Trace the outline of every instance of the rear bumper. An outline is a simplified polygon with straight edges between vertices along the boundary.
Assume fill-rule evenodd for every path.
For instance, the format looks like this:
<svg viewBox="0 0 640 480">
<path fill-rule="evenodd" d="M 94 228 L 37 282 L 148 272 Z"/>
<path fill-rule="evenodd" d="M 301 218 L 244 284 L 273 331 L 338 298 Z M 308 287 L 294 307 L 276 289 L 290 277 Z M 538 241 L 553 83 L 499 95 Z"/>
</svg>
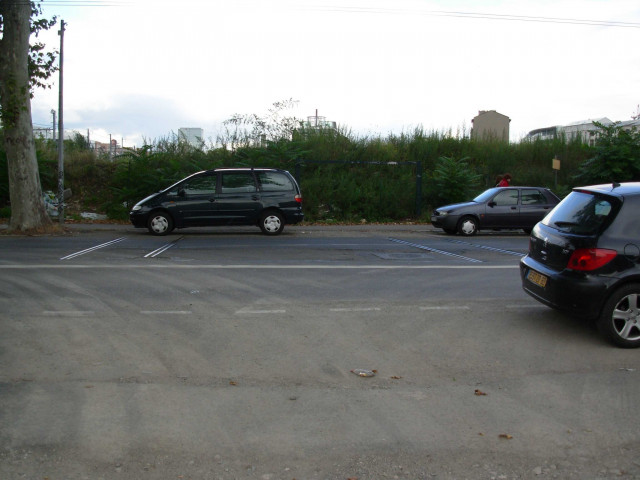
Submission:
<svg viewBox="0 0 640 480">
<path fill-rule="evenodd" d="M 304 213 L 300 210 L 296 210 L 298 211 L 284 211 L 285 221 L 288 224 L 296 224 L 303 221 L 304 219 Z"/>
<path fill-rule="evenodd" d="M 609 291 L 612 279 L 603 277 L 564 270 L 559 272 L 548 268 L 526 255 L 520 262 L 520 271 L 523 290 L 528 294 L 545 305 L 564 311 L 573 315 L 589 319 L 597 318 Z M 528 275 L 531 270 L 546 277 L 546 285 L 542 287 L 529 280 Z"/>
</svg>

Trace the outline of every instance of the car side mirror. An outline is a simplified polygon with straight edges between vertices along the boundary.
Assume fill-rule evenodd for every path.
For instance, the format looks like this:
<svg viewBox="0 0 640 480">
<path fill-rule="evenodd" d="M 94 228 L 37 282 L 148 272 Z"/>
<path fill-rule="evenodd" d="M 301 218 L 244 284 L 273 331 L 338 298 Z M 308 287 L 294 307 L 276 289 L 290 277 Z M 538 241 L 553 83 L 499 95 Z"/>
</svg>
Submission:
<svg viewBox="0 0 640 480">
<path fill-rule="evenodd" d="M 186 194 L 184 189 L 180 189 L 178 192 L 178 196 L 181 197 L 185 197 L 186 195 Z"/>
<path fill-rule="evenodd" d="M 493 207 L 496 206 L 496 202 L 494 201 L 492 201 L 487 204 L 489 207 Z"/>
</svg>

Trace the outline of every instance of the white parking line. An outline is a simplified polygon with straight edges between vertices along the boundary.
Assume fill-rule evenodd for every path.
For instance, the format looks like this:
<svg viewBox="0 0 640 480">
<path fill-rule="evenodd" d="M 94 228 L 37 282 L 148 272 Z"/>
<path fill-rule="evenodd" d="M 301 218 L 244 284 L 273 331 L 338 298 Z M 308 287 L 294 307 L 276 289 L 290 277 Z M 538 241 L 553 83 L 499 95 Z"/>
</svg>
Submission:
<svg viewBox="0 0 640 480">
<path fill-rule="evenodd" d="M 11 264 L 0 265 L 0 270 L 30 270 L 53 269 L 121 269 L 125 270 L 140 269 L 202 270 L 314 270 L 484 270 L 507 269 L 519 269 L 519 264 L 499 265 L 371 265 L 308 265 L 302 264 L 294 265 L 234 264 L 227 265 L 217 264 L 204 265 L 166 264 L 141 264 L 137 265 L 129 264 L 88 264 L 84 265 L 78 264 L 33 264 L 29 265 Z"/>
<path fill-rule="evenodd" d="M 237 315 L 249 314 L 247 315 L 255 314 L 282 314 L 286 313 L 286 310 L 282 309 L 270 310 L 247 310 L 243 309 L 235 312 L 236 316 Z"/>
<path fill-rule="evenodd" d="M 381 309 L 382 308 L 374 307 L 363 307 L 359 308 L 355 307 L 357 308 L 331 308 L 330 311 L 333 312 L 359 312 L 376 311 L 380 311 Z"/>
<path fill-rule="evenodd" d="M 145 255 L 144 254 L 144 258 L 153 258 L 157 256 L 176 245 L 178 241 L 182 239 L 184 237 L 181 237 L 161 247 Z"/>
<path fill-rule="evenodd" d="M 61 311 L 56 311 L 44 310 L 41 315 L 55 317 L 85 317 L 97 315 L 94 311 L 83 311 L 79 310 Z M 235 315 L 266 315 L 285 314 L 287 309 L 251 309 L 243 308 L 235 312 Z M 337 313 L 378 312 L 384 310 L 380 307 L 337 307 L 328 309 L 328 312 Z M 458 311 L 462 310 L 466 311 L 471 310 L 471 307 L 466 305 L 460 305 L 456 306 L 422 306 L 418 307 L 419 311 L 427 312 L 432 311 Z M 170 315 L 176 316 L 181 315 L 190 315 L 194 312 L 186 310 L 141 310 L 139 314 L 146 315 L 153 315 L 157 316 Z M 549 309 L 549 307 L 539 304 L 526 304 L 522 305 L 504 305 L 506 309 L 516 310 L 537 309 Z"/>
<path fill-rule="evenodd" d="M 437 249 L 422 245 L 390 237 L 389 239 L 390 241 L 398 243 L 416 248 L 439 254 L 457 258 L 467 261 L 475 263 L 482 263 L 482 260 L 475 259 L 461 255 L 446 251 Z"/>
<path fill-rule="evenodd" d="M 144 315 L 189 315 L 193 313 L 190 311 L 154 311 L 144 310 L 139 312 Z"/>
<path fill-rule="evenodd" d="M 527 254 L 512 251 L 504 249 L 478 244 L 471 243 L 463 241 L 449 239 L 448 242 L 453 243 L 465 245 L 500 253 L 521 257 L 523 257 Z"/>
<path fill-rule="evenodd" d="M 432 306 L 426 307 L 424 306 L 419 308 L 422 311 L 444 310 L 470 310 L 470 306 Z"/>
<path fill-rule="evenodd" d="M 508 305 L 504 306 L 505 308 L 510 309 L 550 309 L 552 308 L 542 304 L 527 304 L 523 305 Z"/>
<path fill-rule="evenodd" d="M 66 260 L 74 258 L 91 252 L 120 242 L 126 239 L 123 237 L 93 247 L 77 252 L 73 253 L 64 257 L 61 257 L 60 260 Z"/>
<path fill-rule="evenodd" d="M 45 316 L 57 316 L 78 317 L 91 316 L 95 315 L 95 311 L 44 311 L 41 313 Z"/>
</svg>

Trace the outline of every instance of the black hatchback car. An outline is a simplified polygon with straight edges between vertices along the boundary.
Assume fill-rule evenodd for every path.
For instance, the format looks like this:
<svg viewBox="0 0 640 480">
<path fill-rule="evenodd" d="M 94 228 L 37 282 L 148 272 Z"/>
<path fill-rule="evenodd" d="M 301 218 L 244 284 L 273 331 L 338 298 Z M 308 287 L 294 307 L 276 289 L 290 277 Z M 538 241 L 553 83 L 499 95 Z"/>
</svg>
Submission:
<svg viewBox="0 0 640 480">
<path fill-rule="evenodd" d="M 266 235 L 277 235 L 283 231 L 285 224 L 294 224 L 303 220 L 302 197 L 299 186 L 291 174 L 285 170 L 264 168 L 219 168 L 195 173 L 169 187 L 142 200 L 133 207 L 130 213 L 130 220 L 135 227 L 146 228 L 154 235 L 166 235 L 174 229 L 197 226 L 234 225 L 258 225 Z"/>
<path fill-rule="evenodd" d="M 530 295 L 544 304 L 586 319 L 595 319 L 600 332 L 616 345 L 623 347 L 640 347 L 640 183 L 609 184 L 576 188 L 547 216 L 532 230 L 528 255 L 520 261 L 520 270 L 523 289 Z"/>
<path fill-rule="evenodd" d="M 469 202 L 448 205 L 435 209 L 431 217 L 432 226 L 442 228 L 448 235 L 457 233 L 467 236 L 475 235 L 479 229 L 523 229 L 526 233 L 530 233 L 532 228 L 561 201 L 555 194 L 548 189 L 540 187 L 519 187 L 490 188 Z"/>
</svg>

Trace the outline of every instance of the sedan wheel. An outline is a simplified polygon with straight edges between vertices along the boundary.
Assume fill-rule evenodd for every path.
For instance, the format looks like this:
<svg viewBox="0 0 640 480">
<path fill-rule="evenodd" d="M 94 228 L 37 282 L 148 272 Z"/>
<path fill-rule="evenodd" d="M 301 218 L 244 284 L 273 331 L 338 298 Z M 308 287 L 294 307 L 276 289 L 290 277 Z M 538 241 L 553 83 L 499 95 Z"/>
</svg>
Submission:
<svg viewBox="0 0 640 480">
<path fill-rule="evenodd" d="M 161 236 L 168 234 L 169 232 L 173 230 L 173 222 L 171 217 L 167 213 L 161 212 L 154 212 L 149 218 L 148 225 L 148 229 L 150 233 L 154 235 Z"/>
<path fill-rule="evenodd" d="M 462 218 L 458 224 L 458 232 L 462 235 L 467 236 L 471 236 L 476 234 L 478 229 L 478 222 L 474 217 L 468 216 Z"/>
<path fill-rule="evenodd" d="M 276 235 L 280 234 L 283 230 L 285 224 L 284 219 L 279 212 L 271 211 L 273 212 L 267 212 L 262 215 L 260 220 L 259 225 L 263 233 L 267 235 Z"/>
<path fill-rule="evenodd" d="M 640 347 L 640 284 L 631 284 L 621 288 L 612 294 L 605 304 L 601 315 L 598 321 L 598 328 L 601 333 L 616 345 L 625 348 L 633 348 Z"/>
</svg>

